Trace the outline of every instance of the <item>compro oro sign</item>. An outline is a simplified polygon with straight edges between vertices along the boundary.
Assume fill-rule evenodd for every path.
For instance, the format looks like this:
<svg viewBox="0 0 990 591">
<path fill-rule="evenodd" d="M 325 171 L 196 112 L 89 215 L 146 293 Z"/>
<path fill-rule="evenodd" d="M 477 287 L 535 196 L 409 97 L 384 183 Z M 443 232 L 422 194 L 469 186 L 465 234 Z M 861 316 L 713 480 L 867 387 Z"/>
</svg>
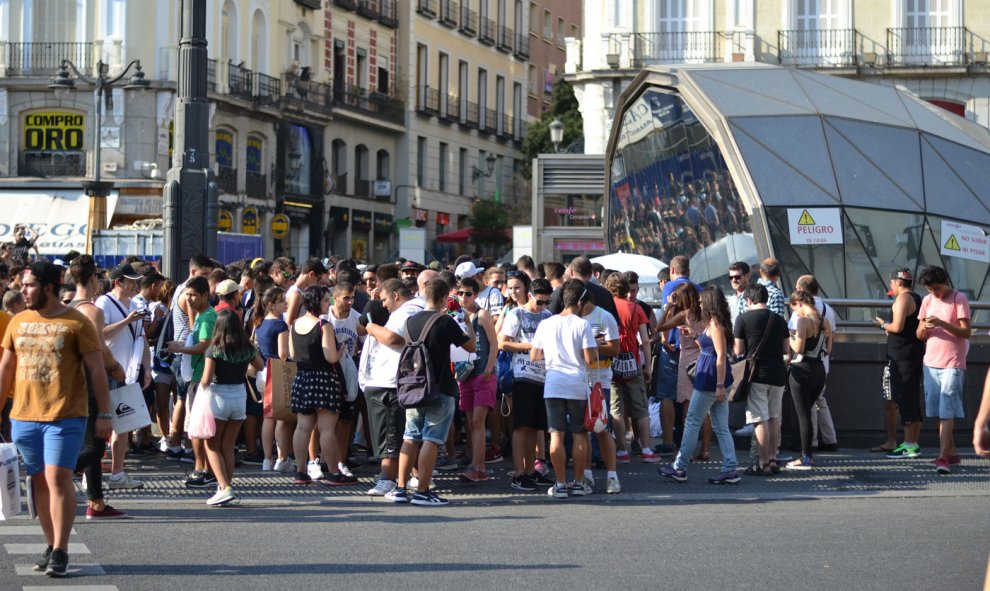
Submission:
<svg viewBox="0 0 990 591">
<path fill-rule="evenodd" d="M 940 252 L 943 256 L 948 256 L 986 263 L 990 262 L 990 248 L 988 248 L 988 239 L 985 232 L 981 227 L 944 220 L 941 220 L 941 227 Z"/>
<path fill-rule="evenodd" d="M 28 150 L 61 151 L 79 151 L 84 149 L 84 141 L 85 117 L 81 114 L 65 111 L 46 111 L 44 112 L 35 112 L 24 115 L 24 142 L 23 149 Z"/>
<path fill-rule="evenodd" d="M 792 245 L 843 244 L 841 209 L 837 208 L 789 208 L 787 212 L 790 241 Z"/>
</svg>

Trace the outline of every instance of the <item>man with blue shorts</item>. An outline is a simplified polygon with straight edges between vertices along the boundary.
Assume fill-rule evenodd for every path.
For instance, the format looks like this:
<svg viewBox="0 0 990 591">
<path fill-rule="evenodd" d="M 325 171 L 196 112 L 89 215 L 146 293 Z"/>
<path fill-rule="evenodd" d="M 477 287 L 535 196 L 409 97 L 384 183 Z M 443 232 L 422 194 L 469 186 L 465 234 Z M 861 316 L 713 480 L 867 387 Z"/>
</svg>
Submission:
<svg viewBox="0 0 990 591">
<path fill-rule="evenodd" d="M 11 413 L 13 439 L 22 457 L 33 486 L 35 505 L 48 547 L 33 568 L 51 577 L 64 577 L 68 563 L 68 538 L 74 522 L 76 503 L 72 474 L 83 443 L 88 413 L 87 388 L 84 367 L 91 377 L 94 397 L 99 409 L 94 430 L 97 437 L 107 437 L 111 430 L 108 387 L 102 356 L 102 346 L 94 326 L 81 312 L 63 305 L 57 298 L 61 280 L 61 269 L 49 263 L 37 262 L 25 269 L 22 279 L 22 293 L 28 308 L 12 319 L 2 342 L 3 354 L 0 364 L 0 408 L 5 403 L 8 389 L 16 377 L 14 402 Z"/>
</svg>

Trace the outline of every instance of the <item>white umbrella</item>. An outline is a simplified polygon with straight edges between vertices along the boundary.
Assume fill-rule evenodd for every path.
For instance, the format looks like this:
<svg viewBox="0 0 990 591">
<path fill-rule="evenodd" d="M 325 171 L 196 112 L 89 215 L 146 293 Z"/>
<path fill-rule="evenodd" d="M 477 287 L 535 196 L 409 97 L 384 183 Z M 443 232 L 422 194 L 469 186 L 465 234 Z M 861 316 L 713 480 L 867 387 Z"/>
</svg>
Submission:
<svg viewBox="0 0 990 591">
<path fill-rule="evenodd" d="M 752 265 L 757 262 L 757 251 L 753 233 L 740 233 L 726 236 L 693 255 L 690 260 L 690 278 L 696 283 L 701 284 L 714 280 L 727 274 L 729 265 L 738 261 L 746 262 Z"/>
<path fill-rule="evenodd" d="M 600 264 L 607 269 L 623 272 L 628 271 L 633 271 L 640 275 L 640 283 L 657 283 L 657 272 L 669 266 L 659 260 L 649 256 L 627 253 L 615 253 L 594 258 L 590 262 Z"/>
</svg>

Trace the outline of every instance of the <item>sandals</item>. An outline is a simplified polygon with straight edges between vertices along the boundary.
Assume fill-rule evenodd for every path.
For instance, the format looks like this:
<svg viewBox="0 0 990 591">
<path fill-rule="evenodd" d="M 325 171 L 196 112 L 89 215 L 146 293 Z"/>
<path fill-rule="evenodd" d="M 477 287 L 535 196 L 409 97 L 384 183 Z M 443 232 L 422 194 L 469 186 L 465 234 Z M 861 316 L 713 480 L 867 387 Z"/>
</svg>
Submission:
<svg viewBox="0 0 990 591">
<path fill-rule="evenodd" d="M 771 473 L 775 475 L 780 473 L 781 469 L 776 461 L 777 460 L 770 460 L 767 467 L 770 469 Z"/>
<path fill-rule="evenodd" d="M 769 465 L 761 468 L 758 464 L 754 464 L 744 470 L 744 474 L 751 476 L 759 476 L 768 477 L 772 475 L 772 471 Z"/>
<path fill-rule="evenodd" d="M 894 448 L 892 448 L 886 447 L 882 445 L 880 445 L 870 448 L 871 453 L 872 452 L 881 452 L 885 453 L 893 451 Z"/>
<path fill-rule="evenodd" d="M 786 467 L 789 470 L 811 470 L 814 466 L 812 458 L 808 456 L 804 456 L 800 458 L 792 461 L 787 464 Z"/>
</svg>

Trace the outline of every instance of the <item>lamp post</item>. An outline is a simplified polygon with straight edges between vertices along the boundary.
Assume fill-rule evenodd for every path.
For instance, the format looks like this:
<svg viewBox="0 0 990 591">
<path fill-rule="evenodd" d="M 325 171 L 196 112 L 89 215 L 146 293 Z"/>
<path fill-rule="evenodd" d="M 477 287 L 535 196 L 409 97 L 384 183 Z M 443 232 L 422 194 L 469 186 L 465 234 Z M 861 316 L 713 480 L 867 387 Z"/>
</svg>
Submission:
<svg viewBox="0 0 990 591">
<path fill-rule="evenodd" d="M 559 146 L 563 140 L 565 126 L 563 122 L 561 122 L 559 118 L 555 118 L 549 125 L 551 140 L 554 145 L 555 153 L 560 153 Z"/>
<path fill-rule="evenodd" d="M 486 157 L 487 172 L 475 166 L 472 166 L 472 176 L 475 181 L 481 177 L 490 178 L 494 173 L 495 164 L 498 157 L 493 153 L 489 153 Z"/>
<path fill-rule="evenodd" d="M 90 198 L 86 240 L 86 251 L 92 253 L 94 232 L 104 228 L 106 224 L 106 199 L 113 187 L 113 181 L 101 181 L 101 141 L 104 104 L 108 108 L 112 108 L 112 86 L 126 77 L 131 68 L 135 67 L 135 72 L 124 86 L 124 90 L 146 90 L 151 85 L 141 68 L 140 60 L 132 60 L 119 75 L 112 77 L 108 76 L 109 66 L 101 60 L 97 64 L 97 75 L 94 79 L 85 75 L 69 60 L 63 60 L 59 72 L 52 78 L 48 88 L 60 99 L 66 98 L 75 88 L 75 81 L 70 76 L 70 69 L 78 79 L 95 86 L 96 98 L 96 127 L 94 135 L 94 171 L 93 180 L 83 181 L 82 185 L 86 195 Z"/>
</svg>

